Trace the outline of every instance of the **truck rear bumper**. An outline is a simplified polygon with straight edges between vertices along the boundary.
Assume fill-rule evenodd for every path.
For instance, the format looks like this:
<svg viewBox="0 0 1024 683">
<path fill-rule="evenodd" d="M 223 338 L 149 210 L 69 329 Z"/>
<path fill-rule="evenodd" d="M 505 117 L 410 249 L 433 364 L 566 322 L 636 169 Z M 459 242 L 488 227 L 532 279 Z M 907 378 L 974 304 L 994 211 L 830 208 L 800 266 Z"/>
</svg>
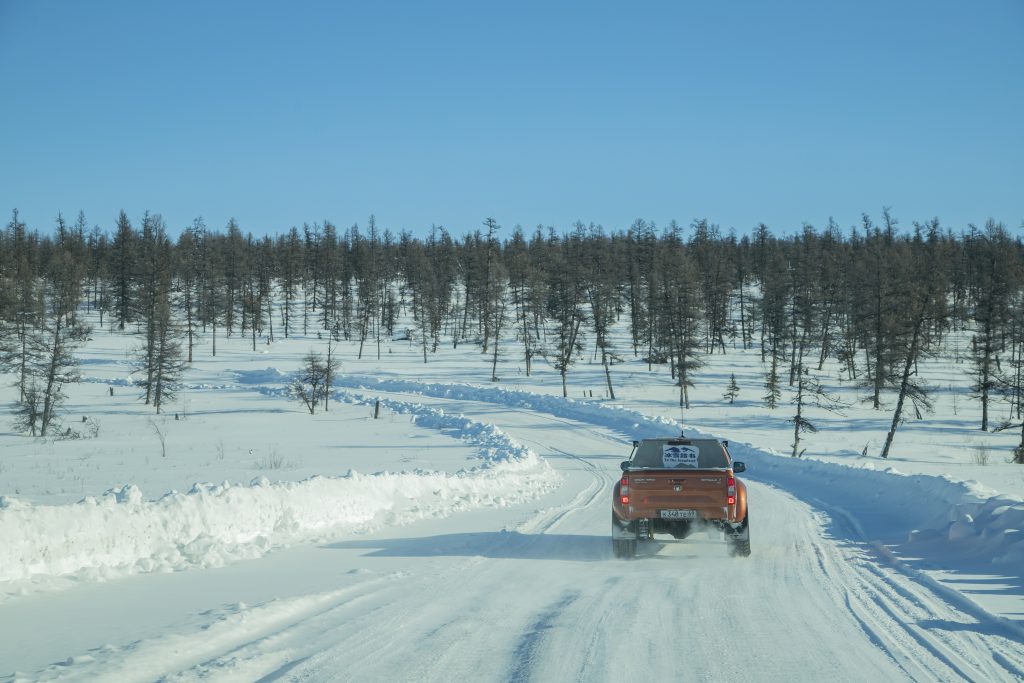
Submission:
<svg viewBox="0 0 1024 683">
<path fill-rule="evenodd" d="M 683 538 L 692 531 L 710 526 L 718 529 L 729 538 L 740 540 L 748 538 L 748 529 L 746 519 L 741 522 L 737 522 L 716 518 L 702 518 L 686 521 L 679 521 L 663 520 L 657 517 L 647 518 L 638 518 L 630 520 L 622 519 L 613 513 L 612 530 L 612 539 L 617 540 L 627 540 L 636 539 L 642 536 L 646 538 L 648 533 L 670 533 L 678 538 Z"/>
<path fill-rule="evenodd" d="M 698 507 L 686 508 L 695 512 L 697 517 L 692 521 L 709 523 L 730 522 L 736 523 L 736 509 L 725 506 L 719 507 Z M 630 506 L 628 510 L 618 505 L 613 512 L 614 516 L 633 520 L 642 519 L 658 520 L 662 518 L 662 510 L 672 508 L 665 508 Z M 666 522 L 671 520 L 666 518 Z"/>
</svg>

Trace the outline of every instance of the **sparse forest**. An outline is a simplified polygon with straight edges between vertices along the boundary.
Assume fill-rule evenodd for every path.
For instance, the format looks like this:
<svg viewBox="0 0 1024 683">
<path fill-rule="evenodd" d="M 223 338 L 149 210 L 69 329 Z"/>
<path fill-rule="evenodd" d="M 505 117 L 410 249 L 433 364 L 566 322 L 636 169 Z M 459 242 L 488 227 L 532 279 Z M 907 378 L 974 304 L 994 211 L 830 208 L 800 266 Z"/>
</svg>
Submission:
<svg viewBox="0 0 1024 683">
<path fill-rule="evenodd" d="M 877 221 L 866 214 L 856 227 L 805 227 L 795 235 L 776 237 L 764 224 L 742 237 L 703 220 L 659 227 L 639 219 L 624 232 L 578 223 L 570 231 L 504 229 L 491 217 L 460 238 L 439 227 L 423 238 L 379 228 L 374 219 L 341 231 L 329 222 L 294 228 L 275 237 L 253 237 L 232 220 L 220 231 L 197 219 L 172 239 L 161 216 L 147 213 L 136 226 L 123 211 L 108 230 L 90 225 L 81 213 L 72 225 L 59 215 L 52 229 L 29 229 L 15 212 L 0 232 L 0 369 L 14 375 L 19 393 L 14 412 L 20 432 L 44 436 L 61 428 L 57 417 L 64 384 L 76 380 L 74 350 L 87 334 L 79 312 L 96 312 L 101 325 L 139 338 L 135 360 L 142 382 L 140 398 L 159 412 L 164 401 L 173 398 L 181 372 L 197 354 L 217 354 L 217 338 L 242 336 L 255 349 L 279 336 L 313 335 L 358 343 L 359 354 L 381 354 L 382 342 L 405 332 L 403 320 L 415 321 L 409 331 L 425 364 L 442 344 L 472 346 L 491 360 L 491 379 L 498 379 L 498 358 L 517 358 L 528 375 L 537 358 L 545 358 L 561 376 L 564 395 L 575 362 L 585 357 L 603 366 L 608 395 L 615 397 L 615 364 L 628 356 L 666 370 L 678 384 L 682 411 L 706 356 L 741 348 L 759 350 L 764 368 L 765 404 L 785 417 L 781 389 L 788 386 L 795 395 L 794 454 L 802 431 L 815 429 L 805 414 L 806 406 L 828 404 L 815 379 L 829 359 L 872 407 L 893 413 L 884 458 L 903 419 L 928 413 L 930 388 L 917 380 L 916 366 L 956 330 L 972 339 L 964 365 L 981 410 L 980 430 L 1017 429 L 1022 433 L 1015 461 L 1024 464 L 1024 243 L 994 221 L 955 232 L 934 220 L 902 227 L 887 209 Z M 324 360 L 309 359 L 316 376 L 297 388 L 311 413 L 323 399 Z M 996 401 L 1008 402 L 1015 421 L 995 423 L 989 407 Z M 609 328 L 628 329 L 628 344 L 617 348 Z"/>
</svg>

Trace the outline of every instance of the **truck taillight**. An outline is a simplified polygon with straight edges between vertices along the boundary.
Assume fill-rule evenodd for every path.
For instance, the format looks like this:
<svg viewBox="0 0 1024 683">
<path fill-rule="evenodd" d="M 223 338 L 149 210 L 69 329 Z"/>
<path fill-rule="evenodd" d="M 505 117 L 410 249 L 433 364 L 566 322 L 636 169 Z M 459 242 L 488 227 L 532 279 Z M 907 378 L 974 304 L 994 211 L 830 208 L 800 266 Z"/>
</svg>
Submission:
<svg viewBox="0 0 1024 683">
<path fill-rule="evenodd" d="M 727 478 L 727 504 L 731 506 L 736 504 L 736 491 L 735 478 L 731 476 Z"/>
<path fill-rule="evenodd" d="M 727 501 L 728 501 L 728 505 L 734 505 L 736 501 L 735 496 L 728 496 Z"/>
<path fill-rule="evenodd" d="M 621 502 L 624 506 L 629 504 L 629 498 L 627 495 L 623 495 L 622 497 L 621 495 Z"/>
</svg>

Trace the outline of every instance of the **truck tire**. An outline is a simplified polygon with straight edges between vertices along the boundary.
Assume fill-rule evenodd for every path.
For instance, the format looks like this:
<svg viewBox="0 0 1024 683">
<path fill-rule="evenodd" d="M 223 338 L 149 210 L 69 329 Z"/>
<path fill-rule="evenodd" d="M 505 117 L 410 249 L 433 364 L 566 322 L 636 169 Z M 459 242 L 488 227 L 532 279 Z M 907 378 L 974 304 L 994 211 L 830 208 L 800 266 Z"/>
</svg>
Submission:
<svg viewBox="0 0 1024 683">
<path fill-rule="evenodd" d="M 624 528 L 620 523 L 613 513 L 612 520 L 612 548 L 614 557 L 619 558 L 630 559 L 635 556 L 638 542 L 637 535 L 636 521 L 629 522 Z"/>
<path fill-rule="evenodd" d="M 729 555 L 735 557 L 749 557 L 751 553 L 749 525 L 749 510 L 742 526 L 742 530 L 740 534 L 729 538 Z"/>
<path fill-rule="evenodd" d="M 636 553 L 637 542 L 635 539 L 629 540 L 625 540 L 613 539 L 613 553 L 616 558 L 627 559 L 632 559 Z"/>
</svg>

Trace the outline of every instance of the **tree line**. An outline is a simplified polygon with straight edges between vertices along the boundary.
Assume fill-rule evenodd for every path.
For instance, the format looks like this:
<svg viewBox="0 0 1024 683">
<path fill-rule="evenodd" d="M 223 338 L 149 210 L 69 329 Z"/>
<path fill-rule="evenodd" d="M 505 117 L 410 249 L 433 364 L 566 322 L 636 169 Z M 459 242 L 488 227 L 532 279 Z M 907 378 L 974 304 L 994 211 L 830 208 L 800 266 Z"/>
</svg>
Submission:
<svg viewBox="0 0 1024 683">
<path fill-rule="evenodd" d="M 439 226 L 423 237 L 379 228 L 375 219 L 341 230 L 328 221 L 295 227 L 280 235 L 255 237 L 232 220 L 222 229 L 210 229 L 199 217 L 172 239 L 160 214 L 146 213 L 136 225 L 122 210 L 110 230 L 88 225 L 83 213 L 71 224 L 59 215 L 51 231 L 29 230 L 16 211 L 0 233 L 0 365 L 16 376 L 18 427 L 27 433 L 52 434 L 64 384 L 75 380 L 74 350 L 85 334 L 81 311 L 95 312 L 100 325 L 140 337 L 136 360 L 144 401 L 157 409 L 174 396 L 181 370 L 199 353 L 217 354 L 217 338 L 242 336 L 255 348 L 279 337 L 319 335 L 358 343 L 358 355 L 375 354 L 411 319 L 409 334 L 426 364 L 443 344 L 471 346 L 487 357 L 495 381 L 500 357 L 518 357 L 528 376 L 539 358 L 559 372 L 565 396 L 573 364 L 588 356 L 603 367 L 607 396 L 614 398 L 614 366 L 628 355 L 667 370 L 679 388 L 679 406 L 684 412 L 706 356 L 755 348 L 764 364 L 764 405 L 779 410 L 785 386 L 795 413 L 793 455 L 800 455 L 800 435 L 815 428 L 807 418 L 807 407 L 840 408 L 819 381 L 828 360 L 874 409 L 893 412 L 882 456 L 886 457 L 901 422 L 929 413 L 936 388 L 925 384 L 917 372 L 920 361 L 943 350 L 951 332 L 963 332 L 971 343 L 959 361 L 970 375 L 972 391 L 981 408 L 980 430 L 1021 428 L 1021 444 L 1014 457 L 1024 463 L 1024 244 L 996 221 L 955 232 L 934 219 L 902 228 L 887 208 L 877 219 L 865 214 L 859 224 L 843 229 L 834 222 L 777 237 L 763 224 L 742 236 L 704 220 L 661 227 L 640 219 L 622 231 L 578 223 L 569 230 L 502 228 L 493 217 L 458 238 Z M 997 401 L 1005 406 L 1004 419 L 993 418 Z M 628 330 L 625 344 L 612 328 Z"/>
</svg>

